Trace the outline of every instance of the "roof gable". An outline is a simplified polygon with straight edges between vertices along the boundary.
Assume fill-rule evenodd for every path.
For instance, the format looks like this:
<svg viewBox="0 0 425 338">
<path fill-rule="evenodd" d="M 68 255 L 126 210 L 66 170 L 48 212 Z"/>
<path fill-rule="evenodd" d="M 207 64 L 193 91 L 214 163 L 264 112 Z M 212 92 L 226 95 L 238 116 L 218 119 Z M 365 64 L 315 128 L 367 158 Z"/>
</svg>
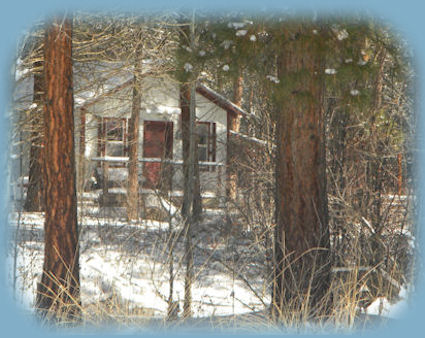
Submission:
<svg viewBox="0 0 425 338">
<path fill-rule="evenodd" d="M 211 102 L 227 112 L 228 113 L 238 115 L 249 115 L 248 113 L 236 105 L 228 99 L 222 95 L 218 93 L 212 89 L 203 84 L 198 84 L 196 88 L 196 92 L 204 97 Z M 97 96 L 90 99 L 84 100 L 85 102 L 81 104 L 79 108 L 83 110 L 89 106 L 90 106 L 109 96 L 110 96 L 128 87 L 135 81 L 131 79 L 119 84 Z M 151 74 L 147 73 L 145 76 Z"/>
<path fill-rule="evenodd" d="M 238 115 L 247 115 L 249 114 L 236 105 L 225 97 L 208 87 L 202 84 L 198 84 L 196 90 L 196 92 L 200 94 L 213 103 L 230 113 Z"/>
</svg>

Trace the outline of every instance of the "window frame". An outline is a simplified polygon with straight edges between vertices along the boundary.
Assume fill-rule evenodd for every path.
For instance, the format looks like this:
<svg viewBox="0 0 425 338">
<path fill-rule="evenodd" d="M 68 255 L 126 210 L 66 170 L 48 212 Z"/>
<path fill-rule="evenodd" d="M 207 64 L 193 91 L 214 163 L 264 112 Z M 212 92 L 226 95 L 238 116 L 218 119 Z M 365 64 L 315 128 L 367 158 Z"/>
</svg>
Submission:
<svg viewBox="0 0 425 338">
<path fill-rule="evenodd" d="M 128 118 L 101 117 L 98 126 L 98 153 L 100 157 L 128 157 Z M 107 148 L 108 144 L 122 144 L 123 150 L 121 156 L 115 156 L 107 154 Z M 116 123 L 118 127 L 118 121 L 121 125 L 120 138 L 117 138 L 116 135 L 108 135 L 108 123 L 112 123 Z M 123 162 L 111 162 L 109 165 L 113 167 L 125 167 L 127 163 Z"/>
<path fill-rule="evenodd" d="M 197 121 L 195 126 L 205 125 L 207 126 L 206 143 L 200 143 L 200 135 L 198 130 L 195 132 L 198 138 L 197 137 L 198 162 L 216 162 L 216 122 L 208 121 Z M 202 165 L 203 166 L 199 166 L 200 171 L 211 171 L 211 172 L 216 170 L 216 166 L 210 165 L 206 166 Z M 201 161 L 199 154 L 200 154 L 199 149 L 206 149 L 206 157 L 207 157 L 206 161 Z"/>
</svg>

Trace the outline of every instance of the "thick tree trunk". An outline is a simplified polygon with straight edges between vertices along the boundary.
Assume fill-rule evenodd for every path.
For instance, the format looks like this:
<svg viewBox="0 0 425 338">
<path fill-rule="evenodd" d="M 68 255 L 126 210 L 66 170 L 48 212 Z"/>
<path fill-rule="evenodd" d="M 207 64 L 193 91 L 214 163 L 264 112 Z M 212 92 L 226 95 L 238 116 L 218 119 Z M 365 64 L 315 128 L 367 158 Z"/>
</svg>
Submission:
<svg viewBox="0 0 425 338">
<path fill-rule="evenodd" d="M 129 143 L 129 155 L 128 178 L 128 194 L 127 215 L 129 220 L 137 220 L 138 216 L 139 189 L 138 172 L 138 150 L 139 128 L 139 115 L 141 103 L 140 81 L 137 72 L 140 63 L 136 62 L 136 66 L 134 78 L 133 93 L 133 97 L 131 117 L 129 123 L 129 133 L 128 137 Z"/>
<path fill-rule="evenodd" d="M 45 66 L 44 71 L 46 82 L 44 114 L 44 142 L 45 146 L 44 167 L 45 197 L 46 204 L 45 221 L 45 247 L 43 271 L 41 281 L 38 285 L 36 305 L 41 316 L 58 320 L 77 320 L 80 316 L 80 302 L 79 255 L 76 194 L 76 176 L 74 146 L 73 91 L 72 58 L 72 24 L 70 19 L 55 18 L 47 30 L 45 39 L 44 54 Z"/>
<path fill-rule="evenodd" d="M 42 175 L 43 155 L 43 146 L 41 137 L 42 133 L 41 131 L 43 123 L 42 112 L 44 89 L 44 79 L 42 62 L 35 62 L 34 66 L 37 70 L 34 74 L 33 95 L 33 102 L 36 106 L 33 112 L 33 116 L 31 120 L 32 129 L 31 136 L 29 178 L 27 194 L 26 200 L 24 206 L 24 210 L 31 212 L 44 211 L 44 209 Z"/>
<path fill-rule="evenodd" d="M 284 31 L 286 39 L 282 46 L 278 64 L 280 82 L 288 86 L 280 91 L 282 99 L 276 128 L 278 149 L 276 176 L 276 212 L 274 281 L 272 299 L 272 314 L 278 319 L 284 311 L 293 311 L 302 314 L 317 314 L 326 309 L 329 304 L 327 297 L 330 280 L 330 246 L 326 190 L 324 122 L 322 99 L 323 87 L 322 79 L 323 65 L 320 54 L 319 37 L 312 34 L 312 27 L 298 26 Z"/>
</svg>

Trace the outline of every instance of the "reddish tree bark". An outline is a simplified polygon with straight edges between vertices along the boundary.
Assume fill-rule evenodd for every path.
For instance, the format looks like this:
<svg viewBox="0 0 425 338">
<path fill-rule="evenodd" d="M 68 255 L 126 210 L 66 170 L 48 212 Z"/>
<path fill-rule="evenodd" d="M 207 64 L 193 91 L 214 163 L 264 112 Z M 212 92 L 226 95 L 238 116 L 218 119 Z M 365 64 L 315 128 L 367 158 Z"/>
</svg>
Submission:
<svg viewBox="0 0 425 338">
<path fill-rule="evenodd" d="M 272 299 L 272 312 L 278 318 L 284 310 L 303 311 L 303 306 L 308 306 L 312 313 L 317 313 L 320 307 L 328 305 L 325 301 L 330 282 L 330 246 L 328 221 L 325 166 L 325 148 L 323 107 L 322 102 L 323 85 L 322 81 L 323 65 L 319 47 L 320 36 L 312 35 L 312 27 L 305 27 L 300 25 L 284 30 L 285 41 L 282 45 L 278 63 L 278 71 L 281 84 L 286 82 L 286 87 L 279 90 L 282 98 L 276 127 L 278 149 L 276 175 L 276 209 L 274 281 Z"/>
<path fill-rule="evenodd" d="M 72 58 L 72 25 L 70 19 L 55 18 L 47 29 L 45 38 L 44 55 L 45 64 L 44 71 L 46 84 L 45 89 L 44 122 L 44 141 L 45 147 L 44 166 L 45 198 L 46 204 L 45 221 L 45 240 L 44 263 L 41 281 L 38 285 L 36 305 L 41 316 L 59 320 L 73 320 L 79 318 L 80 314 L 79 267 L 79 255 L 76 196 L 76 176 L 74 146 L 73 91 Z"/>
</svg>

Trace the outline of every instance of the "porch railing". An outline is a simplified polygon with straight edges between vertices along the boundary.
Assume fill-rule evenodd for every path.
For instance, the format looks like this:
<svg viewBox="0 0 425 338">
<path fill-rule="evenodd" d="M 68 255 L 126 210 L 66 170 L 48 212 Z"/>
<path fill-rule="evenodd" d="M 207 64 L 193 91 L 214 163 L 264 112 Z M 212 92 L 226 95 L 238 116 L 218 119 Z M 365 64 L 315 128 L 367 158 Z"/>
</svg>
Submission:
<svg viewBox="0 0 425 338">
<path fill-rule="evenodd" d="M 110 163 L 119 164 L 117 163 L 127 164 L 129 161 L 129 157 L 114 157 L 107 156 L 103 157 L 95 157 L 91 158 L 91 161 L 98 162 L 102 163 L 102 182 L 102 189 L 104 194 L 108 194 L 108 186 L 109 178 L 108 171 Z M 223 169 L 226 165 L 225 163 L 204 161 L 199 161 L 199 167 L 210 167 L 217 168 L 216 173 L 217 181 L 215 186 L 216 188 L 216 196 L 223 195 L 222 189 L 224 180 L 223 173 Z M 159 163 L 172 166 L 171 168 L 178 166 L 183 166 L 183 160 L 166 159 L 158 158 L 138 158 L 138 165 L 140 166 L 144 163 Z M 173 191 L 172 184 L 170 191 Z M 173 173 L 169 176 L 172 177 Z"/>
</svg>

